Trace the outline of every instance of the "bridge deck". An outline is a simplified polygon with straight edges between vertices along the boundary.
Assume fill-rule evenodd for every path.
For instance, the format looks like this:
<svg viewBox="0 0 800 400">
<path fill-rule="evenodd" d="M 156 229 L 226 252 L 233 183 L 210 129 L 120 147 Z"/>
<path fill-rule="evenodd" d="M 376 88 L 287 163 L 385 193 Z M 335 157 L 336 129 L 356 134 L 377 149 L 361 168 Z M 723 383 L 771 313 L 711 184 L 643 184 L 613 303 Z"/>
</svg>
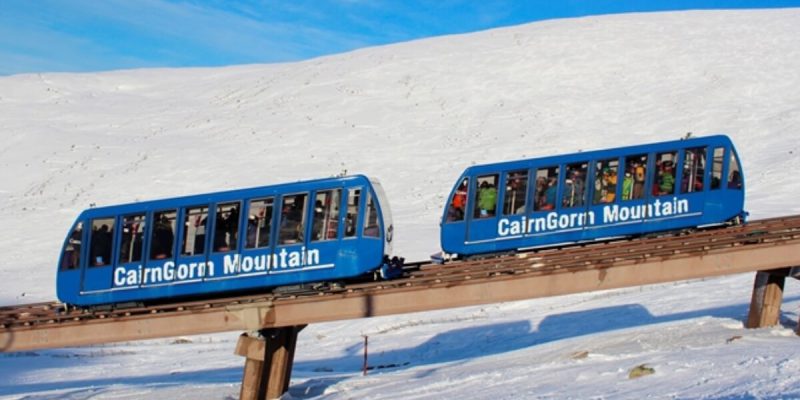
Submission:
<svg viewBox="0 0 800 400">
<path fill-rule="evenodd" d="M 88 312 L 77 310 L 63 312 L 56 303 L 34 304 L 0 308 L 0 351 L 9 352 L 228 331 L 259 330 L 267 328 L 296 326 L 319 322 L 368 317 L 528 299 L 789 267 L 800 266 L 800 216 L 756 221 L 743 226 L 697 232 L 688 235 L 632 240 L 546 250 L 505 257 L 440 265 L 424 265 L 407 277 L 399 280 L 351 285 L 343 289 L 278 295 L 271 294 L 164 305 L 138 309 Z"/>
</svg>

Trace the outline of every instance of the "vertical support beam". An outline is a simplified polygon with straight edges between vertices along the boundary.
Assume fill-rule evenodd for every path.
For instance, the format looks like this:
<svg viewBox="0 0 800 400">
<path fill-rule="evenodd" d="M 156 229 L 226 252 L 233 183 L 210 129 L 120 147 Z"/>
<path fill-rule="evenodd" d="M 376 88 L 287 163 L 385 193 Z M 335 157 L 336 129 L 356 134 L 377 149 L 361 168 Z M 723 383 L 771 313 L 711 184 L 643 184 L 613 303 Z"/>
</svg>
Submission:
<svg viewBox="0 0 800 400">
<path fill-rule="evenodd" d="M 747 322 L 745 326 L 748 328 L 759 328 L 763 327 L 774 326 L 779 323 L 780 311 L 783 296 L 783 292 L 786 276 L 788 271 L 781 270 L 759 271 L 756 273 L 750 308 Z"/>
<path fill-rule="evenodd" d="M 295 353 L 296 347 L 297 337 L 300 331 L 308 325 L 302 325 L 300 326 L 294 326 L 290 327 L 291 330 L 288 334 L 287 340 L 288 358 L 286 368 L 287 373 L 285 375 L 283 386 L 285 389 L 283 393 L 287 391 L 289 386 Z"/>
<path fill-rule="evenodd" d="M 259 397 L 260 386 L 262 385 L 262 380 L 264 360 L 264 354 L 265 342 L 263 338 L 256 336 L 254 337 L 244 333 L 239 338 L 234 354 L 246 357 L 240 393 L 240 400 L 257 400 Z"/>
<path fill-rule="evenodd" d="M 297 335 L 306 325 L 266 329 L 259 331 L 259 336 L 254 337 L 246 334 L 241 334 L 234 354 L 246 357 L 241 390 L 239 399 L 248 400 L 261 400 L 278 398 L 288 391 L 296 346 Z"/>
</svg>

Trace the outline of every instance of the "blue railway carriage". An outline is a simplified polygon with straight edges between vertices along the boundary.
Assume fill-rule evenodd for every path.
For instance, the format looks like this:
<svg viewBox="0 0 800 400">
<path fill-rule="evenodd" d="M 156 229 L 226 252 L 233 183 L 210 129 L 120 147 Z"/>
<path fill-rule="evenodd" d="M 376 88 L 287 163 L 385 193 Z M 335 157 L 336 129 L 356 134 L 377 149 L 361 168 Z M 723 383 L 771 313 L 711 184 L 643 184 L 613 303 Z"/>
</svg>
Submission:
<svg viewBox="0 0 800 400">
<path fill-rule="evenodd" d="M 84 306 L 104 304 L 161 302 L 180 297 L 206 297 L 219 293 L 248 291 L 311 282 L 333 281 L 359 276 L 380 268 L 386 255 L 391 254 L 392 222 L 387 200 L 379 183 L 364 176 L 357 175 L 221 192 L 123 205 L 87 209 L 80 214 L 65 240 L 57 274 L 57 296 L 63 303 Z"/>
<path fill-rule="evenodd" d="M 628 147 L 474 166 L 465 170 L 450 193 L 441 223 L 441 247 L 447 253 L 467 256 L 617 237 L 742 221 L 744 217 L 744 176 L 735 148 L 727 135 L 711 136 Z"/>
</svg>

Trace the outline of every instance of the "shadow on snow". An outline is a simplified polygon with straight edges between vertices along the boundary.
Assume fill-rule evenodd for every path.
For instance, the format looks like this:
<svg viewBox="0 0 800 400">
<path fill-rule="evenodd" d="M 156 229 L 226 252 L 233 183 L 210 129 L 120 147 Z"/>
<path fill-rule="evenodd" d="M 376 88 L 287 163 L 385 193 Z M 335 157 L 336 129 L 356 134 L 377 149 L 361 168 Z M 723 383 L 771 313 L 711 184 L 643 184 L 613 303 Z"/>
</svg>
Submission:
<svg viewBox="0 0 800 400">
<path fill-rule="evenodd" d="M 384 369 L 394 370 L 426 365 L 467 360 L 477 357 L 504 353 L 560 340 L 623 329 L 702 317 L 728 318 L 741 321 L 746 320 L 749 304 L 741 304 L 655 316 L 639 304 L 628 304 L 546 316 L 536 329 L 526 320 L 456 329 L 435 335 L 425 342 L 413 347 L 381 352 L 379 348 L 370 347 L 369 364 L 373 371 Z M 152 388 L 191 384 L 240 383 L 243 368 L 237 367 L 154 375 L 67 380 L 30 384 L 10 383 L 9 373 L 0 385 L 0 395 L 11 395 L 35 392 L 74 390 L 80 389 L 72 393 L 96 394 L 102 392 L 113 386 L 135 386 L 142 385 Z M 363 360 L 362 346 L 360 342 L 347 349 L 347 355 L 335 358 L 295 362 L 292 376 L 306 380 L 291 387 L 290 392 L 293 398 L 315 397 L 324 393 L 325 389 L 361 371 Z M 42 362 L 30 362 L 33 357 L 25 356 L 1 355 L 0 364 L 14 364 L 27 358 L 33 370 Z M 797 315 L 789 313 L 781 313 L 781 324 L 794 329 Z M 800 300 L 800 296 L 783 299 L 787 302 Z M 42 352 L 39 357 L 47 357 L 47 352 Z M 304 349 L 298 348 L 298 354 L 302 355 Z M 62 368 L 69 368 L 68 361 Z M 31 371 L 24 367 L 18 370 Z"/>
</svg>

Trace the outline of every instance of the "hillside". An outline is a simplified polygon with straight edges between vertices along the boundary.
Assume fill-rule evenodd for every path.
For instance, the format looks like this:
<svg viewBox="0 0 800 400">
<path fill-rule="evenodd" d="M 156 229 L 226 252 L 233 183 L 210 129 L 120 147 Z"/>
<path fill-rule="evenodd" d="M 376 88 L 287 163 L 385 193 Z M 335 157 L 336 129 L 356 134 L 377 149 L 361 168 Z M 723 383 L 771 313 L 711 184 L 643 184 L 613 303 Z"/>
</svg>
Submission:
<svg viewBox="0 0 800 400">
<path fill-rule="evenodd" d="M 438 250 L 438 225 L 444 199 L 460 172 L 470 164 L 672 139 L 692 134 L 726 133 L 736 142 L 747 180 L 747 207 L 753 219 L 799 213 L 800 132 L 800 9 L 629 14 L 559 20 L 373 48 L 296 63 L 207 69 L 132 70 L 89 74 L 32 74 L 0 78 L 0 250 L 0 305 L 54 300 L 55 263 L 64 237 L 78 212 L 93 203 L 103 205 L 335 175 L 344 170 L 379 177 L 390 199 L 396 228 L 395 252 L 417 261 Z M 746 332 L 742 327 L 753 276 L 734 277 L 414 315 L 311 326 L 302 333 L 291 398 L 725 398 L 748 399 L 800 397 L 798 339 L 792 335 L 800 299 L 796 282 L 788 282 L 784 316 L 787 327 Z M 171 345 L 169 340 L 42 352 L 32 355 L 0 356 L 0 394 L 15 398 L 224 398 L 237 397 L 242 361 L 231 354 L 238 333 L 195 337 L 189 345 Z M 376 364 L 406 365 L 363 378 L 358 375 L 361 334 L 369 334 Z M 644 362 L 656 367 L 657 375 L 628 382 L 627 369 Z M 590 358 L 575 360 L 568 355 L 586 349 Z"/>
</svg>

